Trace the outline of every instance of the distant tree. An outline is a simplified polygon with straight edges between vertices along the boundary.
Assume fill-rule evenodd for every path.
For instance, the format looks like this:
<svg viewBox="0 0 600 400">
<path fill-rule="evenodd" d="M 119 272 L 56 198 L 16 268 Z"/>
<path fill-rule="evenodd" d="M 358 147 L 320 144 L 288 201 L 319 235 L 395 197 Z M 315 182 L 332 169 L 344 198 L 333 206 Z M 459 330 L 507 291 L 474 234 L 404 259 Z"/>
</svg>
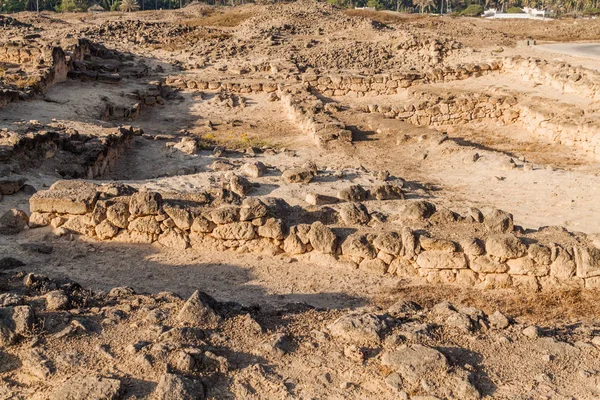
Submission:
<svg viewBox="0 0 600 400">
<path fill-rule="evenodd" d="M 430 7 L 433 5 L 434 5 L 433 0 L 414 0 L 414 4 L 418 7 L 420 8 L 420 12 L 421 14 L 425 11 L 423 10 Z"/>
<path fill-rule="evenodd" d="M 140 7 L 137 1 L 138 0 L 122 0 L 120 6 L 120 10 L 124 12 L 131 12 L 136 11 L 140 9 Z"/>
</svg>

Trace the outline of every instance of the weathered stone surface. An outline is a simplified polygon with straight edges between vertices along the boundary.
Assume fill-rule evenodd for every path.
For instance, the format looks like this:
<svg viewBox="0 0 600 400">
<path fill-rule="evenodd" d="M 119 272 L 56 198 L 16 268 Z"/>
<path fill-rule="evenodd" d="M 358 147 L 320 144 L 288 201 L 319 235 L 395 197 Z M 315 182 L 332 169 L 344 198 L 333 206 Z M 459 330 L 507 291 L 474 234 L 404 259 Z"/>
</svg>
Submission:
<svg viewBox="0 0 600 400">
<path fill-rule="evenodd" d="M 282 178 L 284 182 L 289 184 L 292 183 L 309 183 L 314 177 L 313 171 L 307 168 L 295 168 L 293 169 L 288 169 L 282 173 Z"/>
<path fill-rule="evenodd" d="M 506 263 L 495 261 L 486 255 L 472 258 L 470 262 L 470 268 L 474 271 L 481 273 L 504 273 L 508 271 L 508 266 Z"/>
<path fill-rule="evenodd" d="M 158 242 L 165 247 L 177 250 L 184 250 L 189 247 L 189 240 L 185 234 L 176 231 L 172 229 L 170 229 L 158 235 Z"/>
<path fill-rule="evenodd" d="M 323 205 L 336 203 L 339 199 L 338 198 L 324 195 L 315 193 L 308 193 L 305 198 L 306 203 L 317 206 L 318 205 Z"/>
<path fill-rule="evenodd" d="M 337 319 L 327 326 L 331 335 L 348 341 L 362 343 L 379 343 L 383 334 L 388 327 L 386 321 L 380 316 L 374 313 L 356 311 L 343 316 Z"/>
<path fill-rule="evenodd" d="M 29 227 L 31 228 L 35 228 L 42 227 L 50 225 L 52 218 L 54 218 L 54 214 L 50 213 L 46 213 L 32 212 L 30 216 L 29 217 Z"/>
<path fill-rule="evenodd" d="M 403 257 L 407 259 L 412 259 L 416 256 L 416 252 L 419 247 L 419 245 L 414 233 L 411 229 L 407 227 L 403 227 L 401 234 L 402 241 L 403 245 Z"/>
<path fill-rule="evenodd" d="M 99 239 L 103 240 L 107 240 L 112 238 L 118 234 L 119 229 L 112 224 L 108 220 L 104 220 L 99 224 L 95 228 L 95 232 Z"/>
<path fill-rule="evenodd" d="M 153 215 L 149 215 L 147 216 L 139 217 L 135 219 L 130 222 L 128 227 L 129 231 L 136 231 L 141 233 L 154 234 L 159 234 L 161 231 L 159 223 Z"/>
<path fill-rule="evenodd" d="M 223 224 L 227 224 L 239 221 L 240 213 L 240 208 L 235 206 L 224 206 L 214 210 L 210 212 L 210 218 L 216 225 Z"/>
<path fill-rule="evenodd" d="M 445 251 L 433 250 L 425 251 L 419 254 L 416 261 L 417 265 L 422 268 L 433 269 L 458 269 L 467 268 L 467 262 L 464 253 L 453 252 L 452 254 Z"/>
<path fill-rule="evenodd" d="M 77 375 L 70 378 L 51 393 L 50 400 L 116 400 L 120 398 L 122 387 L 121 381 L 117 379 L 113 379 L 88 375 Z"/>
<path fill-rule="evenodd" d="M 129 224 L 129 218 L 130 214 L 128 205 L 124 203 L 118 202 L 108 207 L 106 211 L 106 217 L 109 222 L 113 225 L 119 228 L 127 229 Z"/>
<path fill-rule="evenodd" d="M 419 243 L 421 248 L 426 251 L 440 251 L 450 253 L 456 252 L 456 246 L 454 242 L 447 240 L 435 238 L 431 238 L 426 236 L 419 236 Z"/>
<path fill-rule="evenodd" d="M 364 225 L 368 223 L 370 219 L 369 213 L 365 206 L 360 203 L 351 202 L 342 204 L 339 209 L 340 215 L 344 223 L 348 225 Z"/>
<path fill-rule="evenodd" d="M 387 273 L 393 275 L 400 277 L 411 277 L 417 275 L 417 269 L 413 266 L 411 262 L 402 257 L 398 257 L 393 260 L 389 265 Z"/>
<path fill-rule="evenodd" d="M 132 216 L 136 217 L 152 215 L 157 215 L 161 208 L 163 202 L 162 197 L 159 192 L 146 191 L 148 192 L 139 192 L 132 195 L 130 200 L 129 207 L 129 212 Z"/>
<path fill-rule="evenodd" d="M 495 209 L 486 215 L 483 222 L 487 229 L 492 233 L 503 233 L 512 232 L 514 228 L 513 218 L 512 214 L 507 213 L 501 210 Z"/>
<path fill-rule="evenodd" d="M 184 304 L 177 316 L 177 321 L 182 324 L 196 326 L 213 325 L 220 322 L 221 318 L 215 310 L 217 303 L 215 299 L 203 292 L 196 290 L 188 299 Z"/>
<path fill-rule="evenodd" d="M 407 219 L 417 220 L 429 218 L 436 210 L 435 205 L 429 202 L 421 200 L 416 201 L 410 201 L 405 204 L 403 208 L 400 212 L 400 217 Z"/>
<path fill-rule="evenodd" d="M 0 195 L 11 195 L 18 192 L 25 184 L 26 180 L 24 178 L 16 176 L 10 177 L 0 177 Z"/>
<path fill-rule="evenodd" d="M 357 185 L 353 185 L 348 188 L 342 190 L 338 192 L 337 197 L 342 200 L 352 202 L 359 202 L 367 200 L 369 192 L 362 187 L 363 186 Z"/>
<path fill-rule="evenodd" d="M 250 240 L 256 237 L 255 227 L 249 222 L 235 222 L 228 224 L 220 225 L 215 228 L 212 233 L 212 236 L 218 239 L 231 240 Z"/>
<path fill-rule="evenodd" d="M 413 389 L 419 386 L 422 380 L 433 380 L 437 381 L 447 374 L 449 366 L 445 356 L 435 349 L 418 344 L 413 344 L 394 351 L 383 353 L 381 361 L 382 365 L 387 366 L 398 372 L 407 385 L 408 389 Z"/>
<path fill-rule="evenodd" d="M 246 163 L 240 168 L 240 172 L 244 175 L 248 177 L 254 178 L 258 178 L 264 176 L 267 170 L 266 166 L 260 161 L 254 161 Z"/>
<path fill-rule="evenodd" d="M 184 207 L 180 206 L 175 206 L 167 204 L 163 204 L 163 209 L 165 212 L 173 221 L 178 228 L 184 230 L 189 230 L 193 222 L 192 218 L 190 214 L 189 210 Z"/>
<path fill-rule="evenodd" d="M 543 265 L 550 265 L 552 261 L 551 258 L 551 250 L 547 247 L 537 243 L 533 243 L 528 246 L 528 256 L 532 259 L 538 264 Z"/>
<path fill-rule="evenodd" d="M 365 259 L 361 261 L 359 265 L 359 269 L 376 274 L 380 275 L 384 275 L 388 270 L 388 265 L 383 260 L 379 258 L 373 259 Z"/>
<path fill-rule="evenodd" d="M 28 333 L 32 328 L 34 320 L 34 315 L 32 309 L 28 306 L 22 305 L 24 306 L 4 307 L 0 307 L 0 345 L 5 346 L 12 345 L 19 339 L 21 335 Z"/>
<path fill-rule="evenodd" d="M 318 222 L 313 223 L 308 234 L 309 239 L 312 246 L 316 251 L 327 254 L 335 254 L 337 242 L 337 238 L 333 231 L 322 223 L 317 221 Z"/>
<path fill-rule="evenodd" d="M 401 187 L 390 183 L 378 185 L 370 190 L 371 196 L 378 200 L 389 200 L 404 199 L 405 197 Z"/>
<path fill-rule="evenodd" d="M 153 398 L 157 400 L 203 400 L 205 397 L 205 393 L 203 385 L 200 381 L 191 378 L 169 373 L 164 373 L 161 377 L 153 393 Z"/>
<path fill-rule="evenodd" d="M 554 246 L 553 251 L 555 255 L 553 261 L 550 266 L 550 273 L 552 276 L 562 280 L 566 280 L 571 278 L 575 276 L 576 272 L 576 266 L 575 262 L 569 254 L 563 248 L 558 246 Z"/>
<path fill-rule="evenodd" d="M 521 258 L 511 259 L 507 260 L 506 263 L 509 267 L 508 273 L 512 275 L 522 275 L 539 276 L 543 276 L 548 275 L 550 269 L 548 265 L 542 265 L 538 264 L 532 259 L 526 256 Z"/>
<path fill-rule="evenodd" d="M 302 254 L 306 252 L 306 244 L 301 241 L 299 237 L 296 233 L 291 232 L 285 239 L 283 243 L 283 249 L 287 254 L 294 255 Z"/>
<path fill-rule="evenodd" d="M 251 197 L 244 200 L 239 211 L 239 215 L 240 221 L 247 221 L 267 216 L 268 211 L 267 207 L 261 200 Z"/>
<path fill-rule="evenodd" d="M 345 239 L 341 246 L 342 254 L 346 256 L 355 256 L 364 258 L 369 259 L 373 259 L 377 256 L 377 252 L 373 246 L 369 242 L 366 235 L 360 234 L 352 234 Z"/>
<path fill-rule="evenodd" d="M 3 214 L 0 218 L 0 234 L 4 234 L 11 235 L 21 232 L 27 228 L 29 224 L 29 218 L 26 213 L 20 210 L 14 209 L 10 209 Z"/>
<path fill-rule="evenodd" d="M 459 244 L 465 254 L 469 256 L 479 256 L 485 254 L 485 247 L 483 243 L 479 239 L 473 238 L 469 238 L 461 240 Z"/>
<path fill-rule="evenodd" d="M 46 309 L 52 311 L 58 310 L 67 309 L 69 305 L 69 299 L 65 292 L 61 290 L 55 290 L 48 293 L 44 296 L 46 301 Z"/>
<path fill-rule="evenodd" d="M 71 180 L 69 181 L 59 181 L 52 185 L 48 190 L 36 192 L 29 200 L 31 212 L 50 213 L 79 214 L 85 214 L 92 211 L 98 198 L 97 185 L 83 181 Z"/>
<path fill-rule="evenodd" d="M 385 232 L 380 234 L 374 239 L 373 244 L 376 249 L 383 251 L 389 254 L 396 255 L 400 255 L 402 251 L 402 240 L 399 234 L 395 232 Z"/>
<path fill-rule="evenodd" d="M 258 227 L 258 235 L 265 238 L 269 238 L 273 239 L 282 240 L 284 239 L 284 231 L 283 222 L 279 219 L 270 218 L 266 220 L 264 225 Z"/>
<path fill-rule="evenodd" d="M 203 233 L 211 233 L 214 229 L 216 226 L 213 222 L 203 217 L 199 216 L 195 218 L 194 219 L 190 229 L 191 229 L 192 232 Z"/>
<path fill-rule="evenodd" d="M 524 243 L 518 238 L 511 234 L 498 234 L 489 236 L 486 243 L 486 252 L 491 256 L 496 257 L 502 260 L 521 257 L 527 254 L 527 249 Z"/>
<path fill-rule="evenodd" d="M 95 225 L 92 219 L 89 215 L 74 215 L 65 222 L 61 227 L 68 231 L 79 234 L 89 236 L 95 236 Z"/>
<path fill-rule="evenodd" d="M 251 191 L 253 187 L 251 182 L 250 182 L 244 177 L 236 175 L 232 175 L 229 179 L 229 186 L 231 191 L 237 194 L 242 197 L 246 196 Z"/>
<path fill-rule="evenodd" d="M 494 312 L 490 317 L 489 315 L 489 321 L 491 326 L 497 329 L 504 329 L 508 327 L 509 325 L 509 321 L 507 317 L 499 311 Z"/>
<path fill-rule="evenodd" d="M 600 276 L 600 249 L 593 247 L 585 247 L 577 246 L 573 248 L 574 258 L 576 266 L 576 273 L 579 278 L 588 278 L 596 276 Z"/>
</svg>

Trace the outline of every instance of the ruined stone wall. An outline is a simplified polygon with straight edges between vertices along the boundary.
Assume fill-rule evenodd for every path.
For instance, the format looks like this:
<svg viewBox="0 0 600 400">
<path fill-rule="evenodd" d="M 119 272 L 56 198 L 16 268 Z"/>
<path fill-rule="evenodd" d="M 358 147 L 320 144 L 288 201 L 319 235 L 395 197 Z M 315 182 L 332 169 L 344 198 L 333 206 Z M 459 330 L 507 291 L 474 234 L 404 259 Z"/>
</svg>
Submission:
<svg viewBox="0 0 600 400">
<path fill-rule="evenodd" d="M 92 179 L 99 178 L 111 171 L 122 154 L 130 145 L 136 131 L 131 127 L 121 127 L 112 133 L 101 137 L 82 135 L 71 130 L 63 131 L 46 130 L 42 129 L 22 135 L 11 136 L 10 145 L 1 142 L 2 146 L 0 153 L 0 163 L 24 158 L 28 160 L 43 159 L 50 157 L 54 157 L 57 152 L 63 152 L 62 161 L 56 168 L 58 173 L 63 177 Z"/>
<path fill-rule="evenodd" d="M 299 87 L 279 91 L 279 94 L 283 107 L 286 112 L 288 117 L 293 123 L 297 125 L 302 132 L 312 138 L 319 146 L 324 146 L 329 142 L 335 141 L 339 142 L 348 143 L 352 142 L 352 132 L 346 129 L 345 124 L 337 119 L 332 115 L 325 112 L 325 106 L 319 99 L 304 88 Z"/>
<path fill-rule="evenodd" d="M 182 251 L 190 247 L 197 250 L 254 252 L 272 255 L 281 254 L 302 257 L 330 266 L 359 269 L 382 275 L 423 278 L 432 283 L 489 288 L 515 287 L 530 291 L 558 288 L 596 288 L 600 286 L 600 242 L 583 234 L 576 235 L 562 230 L 542 230 L 526 235 L 513 226 L 512 215 L 496 210 L 484 217 L 478 210 L 471 210 L 470 215 L 463 217 L 447 210 L 436 210 L 435 205 L 424 201 L 404 201 L 403 216 L 414 216 L 433 221 L 459 221 L 485 233 L 476 237 L 439 237 L 424 229 L 411 229 L 407 223 L 395 229 L 365 230 L 365 225 L 351 220 L 362 213 L 369 217 L 361 203 L 345 203 L 340 209 L 344 230 L 321 222 L 301 223 L 291 217 L 289 212 L 277 213 L 277 200 L 265 203 L 255 198 L 247 198 L 240 202 L 221 192 L 218 199 L 208 192 L 189 195 L 177 195 L 153 192 L 136 192 L 133 188 L 119 184 L 96 185 L 79 181 L 59 181 L 48 190 L 38 192 L 30 198 L 30 227 L 51 225 L 64 235 L 70 232 L 105 240 L 133 243 L 158 243 L 166 247 Z M 557 233 L 555 241 L 544 242 L 534 238 Z M 345 237 L 339 234 L 351 228 L 355 233 Z"/>
<path fill-rule="evenodd" d="M 312 87 L 318 90 L 326 96 L 338 96 L 353 95 L 358 97 L 367 96 L 390 95 L 395 94 L 402 90 L 412 86 L 465 79 L 484 75 L 502 69 L 502 64 L 499 60 L 490 63 L 470 64 L 432 68 L 425 72 L 410 70 L 370 76 L 352 75 L 328 75 L 306 74 L 302 75 L 302 81 L 307 83 Z"/>
<path fill-rule="evenodd" d="M 515 57 L 516 58 L 504 58 L 502 72 L 512 73 L 524 80 L 529 81 L 555 89 L 561 93 L 572 93 L 577 94 L 594 101 L 600 101 L 600 73 L 595 71 L 579 67 L 575 67 L 563 62 L 559 63 L 536 59 Z"/>
</svg>

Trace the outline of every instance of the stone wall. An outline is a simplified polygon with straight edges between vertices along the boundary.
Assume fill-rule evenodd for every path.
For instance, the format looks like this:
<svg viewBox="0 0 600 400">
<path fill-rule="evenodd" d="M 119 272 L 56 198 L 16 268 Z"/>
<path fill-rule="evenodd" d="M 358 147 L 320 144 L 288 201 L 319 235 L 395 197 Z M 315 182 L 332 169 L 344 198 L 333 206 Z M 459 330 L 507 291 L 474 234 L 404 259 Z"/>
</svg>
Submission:
<svg viewBox="0 0 600 400">
<path fill-rule="evenodd" d="M 531 81 L 544 86 L 553 88 L 562 93 L 572 93 L 577 94 L 594 101 L 600 101 L 600 72 L 580 67 L 575 67 L 563 62 L 550 62 L 543 60 L 527 58 L 514 57 L 516 58 L 505 58 L 503 62 L 503 72 L 512 73 L 526 81 Z"/>
<path fill-rule="evenodd" d="M 409 99 L 406 103 L 391 106 L 371 104 L 364 107 L 363 111 L 381 113 L 390 118 L 394 118 L 420 126 L 444 126 L 465 124 L 475 122 L 493 121 L 505 125 L 518 124 L 531 133 L 548 141 L 576 147 L 600 159 L 600 122 L 597 117 L 598 110 L 590 109 L 584 111 L 575 106 L 554 101 L 523 97 L 517 93 L 505 91 L 498 91 L 494 94 L 460 91 L 446 92 L 421 88 L 410 88 Z"/>
<path fill-rule="evenodd" d="M 310 137 L 320 146 L 325 146 L 330 142 L 335 142 L 348 143 L 352 142 L 352 132 L 346 129 L 345 124 L 333 116 L 325 111 L 326 105 L 308 90 L 305 87 L 288 88 L 279 92 L 283 107 L 286 112 L 288 117 L 293 123 L 297 125 L 302 132 Z"/>
<path fill-rule="evenodd" d="M 114 132 L 101 136 L 89 136 L 81 134 L 71 129 L 63 130 L 48 130 L 41 128 L 23 135 L 15 135 L 11 136 L 9 145 L 0 140 L 0 162 L 16 161 L 23 158 L 27 160 L 44 159 L 51 157 L 57 158 L 56 153 L 61 152 L 61 162 L 57 163 L 56 169 L 61 176 L 71 178 L 82 178 L 91 179 L 100 178 L 113 169 L 115 164 L 122 154 L 131 144 L 134 134 L 141 134 L 140 130 L 128 126 L 118 128 Z"/>
<path fill-rule="evenodd" d="M 31 227 L 51 225 L 61 234 L 75 233 L 103 240 L 132 243 L 158 243 L 166 247 L 182 251 L 190 247 L 197 250 L 251 252 L 305 257 L 324 265 L 359 269 L 382 275 L 423 278 L 432 283 L 489 288 L 515 287 L 530 291 L 559 288 L 596 288 L 600 286 L 600 238 L 570 233 L 563 229 L 549 228 L 525 235 L 513 222 L 510 214 L 496 210 L 484 217 L 473 208 L 467 216 L 461 216 L 448 210 L 436 209 L 435 205 L 424 201 L 397 200 L 404 203 L 400 217 L 419 218 L 430 226 L 441 221 L 445 224 L 459 223 L 471 227 L 463 232 L 482 232 L 476 235 L 470 234 L 441 237 L 429 229 L 412 229 L 408 223 L 389 229 L 368 230 L 365 224 L 371 217 L 361 203 L 342 203 L 339 209 L 342 224 L 332 216 L 332 210 L 321 210 L 320 220 L 298 220 L 281 199 L 270 199 L 264 202 L 256 198 L 246 198 L 242 201 L 225 190 L 184 195 L 152 192 L 136 192 L 133 188 L 120 184 L 97 185 L 80 181 L 58 181 L 49 190 L 37 192 L 30 199 L 31 216 L 29 222 Z"/>
</svg>

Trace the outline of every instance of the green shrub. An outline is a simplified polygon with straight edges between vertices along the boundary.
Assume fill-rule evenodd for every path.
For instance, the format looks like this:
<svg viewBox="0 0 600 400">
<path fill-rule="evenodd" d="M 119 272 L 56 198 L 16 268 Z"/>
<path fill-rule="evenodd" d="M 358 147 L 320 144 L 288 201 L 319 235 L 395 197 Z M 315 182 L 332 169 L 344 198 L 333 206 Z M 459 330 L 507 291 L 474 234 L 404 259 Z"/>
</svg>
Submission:
<svg viewBox="0 0 600 400">
<path fill-rule="evenodd" d="M 524 12 L 521 8 L 517 7 L 511 7 L 507 9 L 507 13 L 512 14 L 517 14 L 524 13 Z"/>
<path fill-rule="evenodd" d="M 588 7 L 590 8 L 586 8 L 583 12 L 584 15 L 589 16 L 596 16 L 600 15 L 600 9 L 593 7 Z"/>
<path fill-rule="evenodd" d="M 462 16 L 477 17 L 481 16 L 483 14 L 484 10 L 482 6 L 477 4 L 471 4 L 464 10 L 461 13 Z"/>
<path fill-rule="evenodd" d="M 120 1 L 116 1 L 111 5 L 110 10 L 111 11 L 119 11 L 120 9 L 121 2 Z"/>
<path fill-rule="evenodd" d="M 383 5 L 377 0 L 368 0 L 367 5 L 367 7 L 374 8 L 375 10 L 379 10 L 383 9 Z"/>
</svg>

